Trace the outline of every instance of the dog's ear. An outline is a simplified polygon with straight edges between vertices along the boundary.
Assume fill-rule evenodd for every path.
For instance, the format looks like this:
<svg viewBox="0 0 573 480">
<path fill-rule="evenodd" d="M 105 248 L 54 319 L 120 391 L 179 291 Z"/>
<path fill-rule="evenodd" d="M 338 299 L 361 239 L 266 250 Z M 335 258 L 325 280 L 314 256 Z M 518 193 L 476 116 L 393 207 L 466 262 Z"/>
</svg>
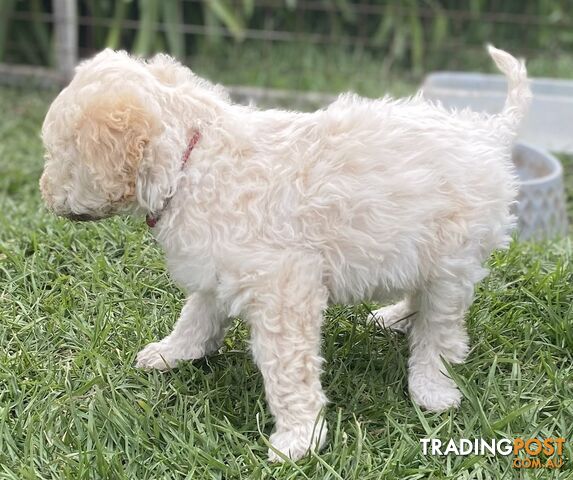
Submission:
<svg viewBox="0 0 573 480">
<path fill-rule="evenodd" d="M 80 76 L 84 74 L 93 76 L 95 70 L 109 65 L 115 63 L 124 63 L 130 59 L 129 55 L 126 51 L 122 50 L 115 51 L 110 48 L 106 48 L 90 58 L 82 60 L 75 68 L 76 75 L 79 74 Z"/>
<path fill-rule="evenodd" d="M 95 97 L 85 108 L 76 133 L 76 144 L 78 151 L 92 175 L 92 180 L 100 190 L 104 191 L 112 203 L 120 202 L 125 203 L 136 199 L 136 185 L 138 181 L 140 168 L 149 162 L 144 159 L 150 156 L 151 143 L 160 135 L 160 128 L 152 115 L 133 94 L 126 92 L 117 92 Z"/>
<path fill-rule="evenodd" d="M 168 146 L 163 141 L 162 136 L 158 136 L 151 139 L 143 153 L 137 173 L 136 184 L 136 196 L 139 206 L 149 213 L 158 213 L 164 206 L 165 200 L 173 194 L 172 189 L 175 183 L 173 176 L 177 173 L 168 167 L 168 163 L 170 152 Z"/>
<path fill-rule="evenodd" d="M 110 48 L 105 48 L 105 49 L 96 54 L 93 58 L 93 60 L 97 61 L 101 61 L 108 60 L 113 57 L 117 55 L 124 55 L 125 53 L 126 52 L 122 51 L 117 52 Z"/>
<path fill-rule="evenodd" d="M 189 69 L 172 57 L 166 54 L 160 53 L 151 58 L 146 64 L 147 68 L 154 76 L 158 80 L 165 85 L 175 87 L 180 85 L 190 80 L 193 75 Z"/>
</svg>

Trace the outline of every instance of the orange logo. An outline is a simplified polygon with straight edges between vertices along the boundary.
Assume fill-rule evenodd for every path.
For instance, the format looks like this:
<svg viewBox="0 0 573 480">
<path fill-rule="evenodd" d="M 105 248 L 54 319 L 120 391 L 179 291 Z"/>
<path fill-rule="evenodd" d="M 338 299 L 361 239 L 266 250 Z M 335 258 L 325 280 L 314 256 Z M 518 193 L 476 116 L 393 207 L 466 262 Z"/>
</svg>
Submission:
<svg viewBox="0 0 573 480">
<path fill-rule="evenodd" d="M 518 438 L 514 439 L 513 444 L 513 452 L 514 456 L 513 460 L 512 467 L 518 469 L 536 469 L 541 468 L 560 469 L 563 465 L 563 446 L 566 440 L 561 437 L 551 437 L 544 440 L 533 438 L 528 439 Z"/>
</svg>

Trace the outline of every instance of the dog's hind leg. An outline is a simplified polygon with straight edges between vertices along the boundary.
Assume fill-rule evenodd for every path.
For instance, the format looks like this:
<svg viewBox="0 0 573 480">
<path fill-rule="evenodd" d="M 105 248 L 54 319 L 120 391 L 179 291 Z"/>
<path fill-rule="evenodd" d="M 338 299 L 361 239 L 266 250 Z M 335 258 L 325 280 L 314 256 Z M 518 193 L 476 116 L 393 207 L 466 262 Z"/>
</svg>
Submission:
<svg viewBox="0 0 573 480">
<path fill-rule="evenodd" d="M 137 356 L 136 366 L 140 368 L 152 368 L 164 370 L 174 367 L 180 360 L 189 360 L 201 358 L 218 349 L 223 339 L 228 320 L 227 315 L 218 310 L 215 298 L 211 293 L 198 292 L 191 295 L 183 308 L 180 316 L 171 333 L 160 341 L 148 344 Z"/>
<path fill-rule="evenodd" d="M 465 326 L 464 315 L 472 301 L 475 283 L 481 279 L 486 271 L 466 258 L 448 258 L 444 260 L 428 282 L 419 292 L 417 298 L 417 318 L 411 325 L 409 332 L 410 351 L 409 366 L 409 391 L 413 400 L 427 410 L 439 411 L 458 406 L 461 399 L 461 395 L 454 382 L 448 375 L 442 359 L 452 364 L 463 363 L 468 352 L 468 337 Z"/>
<path fill-rule="evenodd" d="M 397 303 L 375 310 L 368 316 L 368 320 L 373 321 L 381 328 L 404 333 L 408 331 L 416 316 L 415 308 L 409 298 L 407 298 Z"/>
<path fill-rule="evenodd" d="M 247 319 L 251 327 L 253 356 L 263 376 L 267 402 L 275 420 L 275 430 L 270 439 L 272 447 L 269 451 L 269 461 L 283 461 L 280 453 L 294 460 L 301 458 L 311 450 L 319 450 L 325 442 L 327 428 L 322 416 L 322 410 L 327 401 L 320 383 L 321 366 L 323 361 L 320 354 L 322 315 L 327 303 L 328 292 L 322 284 L 321 262 L 305 256 L 285 256 L 271 273 L 266 273 L 252 290 L 253 300 L 247 310 Z"/>
</svg>

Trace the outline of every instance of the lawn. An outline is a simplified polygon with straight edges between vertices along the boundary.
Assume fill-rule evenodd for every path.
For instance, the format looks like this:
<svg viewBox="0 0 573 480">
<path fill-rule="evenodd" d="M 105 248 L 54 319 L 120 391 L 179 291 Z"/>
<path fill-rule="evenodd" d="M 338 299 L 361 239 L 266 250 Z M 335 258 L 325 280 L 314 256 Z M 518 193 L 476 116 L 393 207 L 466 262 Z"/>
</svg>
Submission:
<svg viewBox="0 0 573 480">
<path fill-rule="evenodd" d="M 490 262 L 492 273 L 480 286 L 467 320 L 473 347 L 467 363 L 451 370 L 465 397 L 460 410 L 437 414 L 421 412 L 408 398 L 406 379 L 407 344 L 403 336 L 381 331 L 366 321 L 368 309 L 365 305 L 332 307 L 327 313 L 323 350 L 326 362 L 323 380 L 330 403 L 326 413 L 330 424 L 329 444 L 323 452 L 295 464 L 270 465 L 266 462 L 267 440 L 273 424 L 264 401 L 262 381 L 249 354 L 246 328 L 237 321 L 219 354 L 164 374 L 133 369 L 135 354 L 147 343 L 168 333 L 182 305 L 183 295 L 169 280 L 160 253 L 142 220 L 113 218 L 96 224 L 73 224 L 48 214 L 41 205 L 37 185 L 42 166 L 42 153 L 38 130 L 52 94 L 0 88 L 0 380 L 0 479 L 263 479 L 448 479 L 573 478 L 573 243 L 571 237 L 542 245 L 514 243 L 508 251 L 495 253 Z M 422 455 L 420 438 L 494 438 L 515 437 L 566 437 L 565 464 L 561 472 L 513 470 L 509 457 L 456 456 L 436 457 Z"/>
</svg>

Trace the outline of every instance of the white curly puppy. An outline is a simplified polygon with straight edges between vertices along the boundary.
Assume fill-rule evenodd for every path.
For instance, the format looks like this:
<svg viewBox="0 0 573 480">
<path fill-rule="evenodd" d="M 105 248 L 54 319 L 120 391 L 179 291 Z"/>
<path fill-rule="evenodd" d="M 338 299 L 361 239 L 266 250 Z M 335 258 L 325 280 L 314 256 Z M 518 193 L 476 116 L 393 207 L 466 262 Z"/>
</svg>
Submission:
<svg viewBox="0 0 573 480">
<path fill-rule="evenodd" d="M 54 213 L 77 220 L 96 220 L 118 213 L 146 214 L 153 234 L 165 250 L 170 274 L 190 295 L 172 332 L 159 342 L 151 343 L 138 354 L 137 366 L 162 369 L 209 354 L 219 348 L 230 317 L 241 315 L 251 328 L 253 356 L 263 375 L 268 404 L 276 422 L 269 459 L 280 460 L 277 450 L 295 460 L 325 443 L 326 428 L 321 412 L 327 401 L 320 384 L 322 360 L 320 350 L 323 312 L 329 302 L 400 299 L 399 303 L 376 313 L 389 326 L 413 312 L 407 328 L 410 342 L 409 389 L 412 399 L 424 408 L 436 411 L 459 405 L 460 394 L 441 362 L 461 363 L 469 350 L 463 315 L 472 301 L 474 285 L 487 274 L 482 264 L 494 248 L 505 246 L 514 220 L 509 209 L 516 196 L 516 182 L 510 158 L 511 145 L 530 98 L 525 66 L 507 53 L 490 47 L 489 52 L 510 83 L 505 109 L 497 115 L 449 111 L 418 96 L 405 100 L 368 100 L 347 93 L 326 108 L 310 114 L 233 105 L 224 90 L 201 79 L 165 54 L 146 61 L 108 50 L 79 65 L 71 84 L 53 101 L 42 128 L 47 160 L 41 182 L 42 197 Z"/>
</svg>

